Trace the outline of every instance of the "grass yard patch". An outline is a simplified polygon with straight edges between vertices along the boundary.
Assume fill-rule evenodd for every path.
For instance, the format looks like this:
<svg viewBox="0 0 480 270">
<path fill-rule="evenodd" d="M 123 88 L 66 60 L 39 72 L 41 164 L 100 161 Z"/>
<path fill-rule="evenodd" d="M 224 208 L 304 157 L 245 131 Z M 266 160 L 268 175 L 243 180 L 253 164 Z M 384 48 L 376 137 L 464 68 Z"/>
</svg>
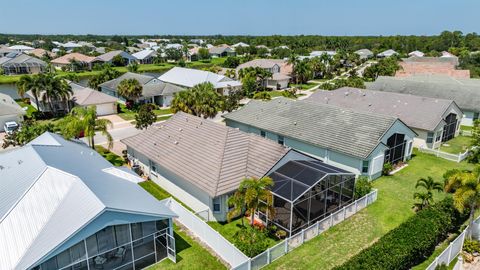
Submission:
<svg viewBox="0 0 480 270">
<path fill-rule="evenodd" d="M 374 188 L 378 189 L 378 200 L 365 209 L 313 239 L 267 266 L 263 269 L 331 269 L 347 261 L 353 256 L 369 246 L 388 232 L 399 225 L 414 214 L 412 207 L 414 202 L 413 195 L 418 178 L 431 176 L 437 181 L 442 181 L 442 175 L 446 170 L 455 168 L 462 169 L 472 169 L 473 165 L 465 162 L 459 163 L 453 162 L 415 151 L 413 159 L 409 162 L 409 166 L 400 171 L 392 176 L 382 177 L 373 182 Z M 436 202 L 445 197 L 445 193 L 435 193 L 434 198 Z"/>
<path fill-rule="evenodd" d="M 442 145 L 439 150 L 449 153 L 456 154 L 463 153 L 469 148 L 471 143 L 472 137 L 464 136 L 460 135 L 456 137 L 442 144 Z"/>
<path fill-rule="evenodd" d="M 125 160 L 121 157 L 112 152 L 109 151 L 109 150 L 102 146 L 97 146 L 99 145 L 95 146 L 96 151 L 103 157 L 115 166 L 121 166 L 125 165 Z"/>
<path fill-rule="evenodd" d="M 26 114 L 27 115 L 25 116 L 30 118 L 34 112 L 38 111 L 37 110 L 33 105 L 29 104 L 26 103 L 21 100 L 18 100 L 16 101 L 19 106 L 23 108 L 22 109 L 26 107 L 27 109 L 25 110 Z"/>
</svg>

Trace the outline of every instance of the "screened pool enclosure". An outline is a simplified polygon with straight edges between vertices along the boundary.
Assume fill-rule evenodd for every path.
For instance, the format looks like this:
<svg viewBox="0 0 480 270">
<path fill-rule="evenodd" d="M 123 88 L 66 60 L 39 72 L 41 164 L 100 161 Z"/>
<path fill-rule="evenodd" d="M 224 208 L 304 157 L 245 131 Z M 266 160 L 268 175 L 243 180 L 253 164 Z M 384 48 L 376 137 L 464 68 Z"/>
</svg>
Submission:
<svg viewBox="0 0 480 270">
<path fill-rule="evenodd" d="M 278 168 L 269 172 L 268 176 L 272 178 L 274 182 L 272 190 L 275 212 L 274 217 L 269 217 L 264 213 L 258 213 L 259 217 L 268 224 L 272 223 L 284 230 L 290 235 L 294 234 L 304 228 L 327 216 L 353 201 L 354 197 L 355 175 L 349 172 L 327 164 L 318 160 L 292 160 L 287 162 Z"/>
</svg>

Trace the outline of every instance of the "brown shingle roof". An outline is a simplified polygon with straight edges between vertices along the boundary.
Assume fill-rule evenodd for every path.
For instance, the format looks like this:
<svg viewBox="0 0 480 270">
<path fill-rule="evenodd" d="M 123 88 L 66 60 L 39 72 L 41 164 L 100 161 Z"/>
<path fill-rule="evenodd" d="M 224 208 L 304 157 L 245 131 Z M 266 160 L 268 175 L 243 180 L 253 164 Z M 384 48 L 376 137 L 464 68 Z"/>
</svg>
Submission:
<svg viewBox="0 0 480 270">
<path fill-rule="evenodd" d="M 279 160 L 287 153 L 288 149 L 274 142 L 253 134 L 248 134 L 230 127 L 184 113 L 177 113 L 173 117 L 163 124 L 154 126 L 138 135 L 122 140 L 128 146 L 136 152 L 142 153 L 161 167 L 193 184 L 213 197 L 229 193 L 237 189 L 239 184 L 244 177 L 262 177 Z"/>
<path fill-rule="evenodd" d="M 69 64 L 72 59 L 74 59 L 77 61 L 81 62 L 90 63 L 98 59 L 95 57 L 89 56 L 79 53 L 70 53 L 52 60 L 51 63 L 56 64 Z"/>
</svg>

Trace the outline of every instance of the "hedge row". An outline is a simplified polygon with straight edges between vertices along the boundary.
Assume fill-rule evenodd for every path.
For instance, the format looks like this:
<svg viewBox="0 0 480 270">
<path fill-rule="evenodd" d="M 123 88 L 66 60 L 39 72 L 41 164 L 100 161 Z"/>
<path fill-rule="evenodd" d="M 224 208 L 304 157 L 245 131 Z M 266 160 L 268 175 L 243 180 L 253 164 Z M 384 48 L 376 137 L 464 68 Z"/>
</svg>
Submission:
<svg viewBox="0 0 480 270">
<path fill-rule="evenodd" d="M 447 198 L 426 209 L 420 211 L 415 215 L 382 237 L 370 247 L 364 250 L 342 265 L 334 269 L 339 270 L 364 269 L 408 269 L 422 262 L 432 254 L 437 244 L 445 239 L 448 233 L 458 229 L 458 228 L 469 216 L 462 214 L 455 210 L 452 198 Z"/>
</svg>

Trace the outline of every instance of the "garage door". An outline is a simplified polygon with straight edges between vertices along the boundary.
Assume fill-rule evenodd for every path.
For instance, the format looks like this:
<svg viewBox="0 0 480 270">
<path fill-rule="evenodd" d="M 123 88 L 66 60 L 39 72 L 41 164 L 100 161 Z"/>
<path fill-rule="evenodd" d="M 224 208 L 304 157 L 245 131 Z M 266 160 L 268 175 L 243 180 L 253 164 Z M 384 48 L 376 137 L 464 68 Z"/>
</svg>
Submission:
<svg viewBox="0 0 480 270">
<path fill-rule="evenodd" d="M 114 103 L 109 103 L 107 104 L 103 104 L 97 105 L 97 115 L 100 116 L 114 114 L 116 111 L 116 107 Z"/>
</svg>

